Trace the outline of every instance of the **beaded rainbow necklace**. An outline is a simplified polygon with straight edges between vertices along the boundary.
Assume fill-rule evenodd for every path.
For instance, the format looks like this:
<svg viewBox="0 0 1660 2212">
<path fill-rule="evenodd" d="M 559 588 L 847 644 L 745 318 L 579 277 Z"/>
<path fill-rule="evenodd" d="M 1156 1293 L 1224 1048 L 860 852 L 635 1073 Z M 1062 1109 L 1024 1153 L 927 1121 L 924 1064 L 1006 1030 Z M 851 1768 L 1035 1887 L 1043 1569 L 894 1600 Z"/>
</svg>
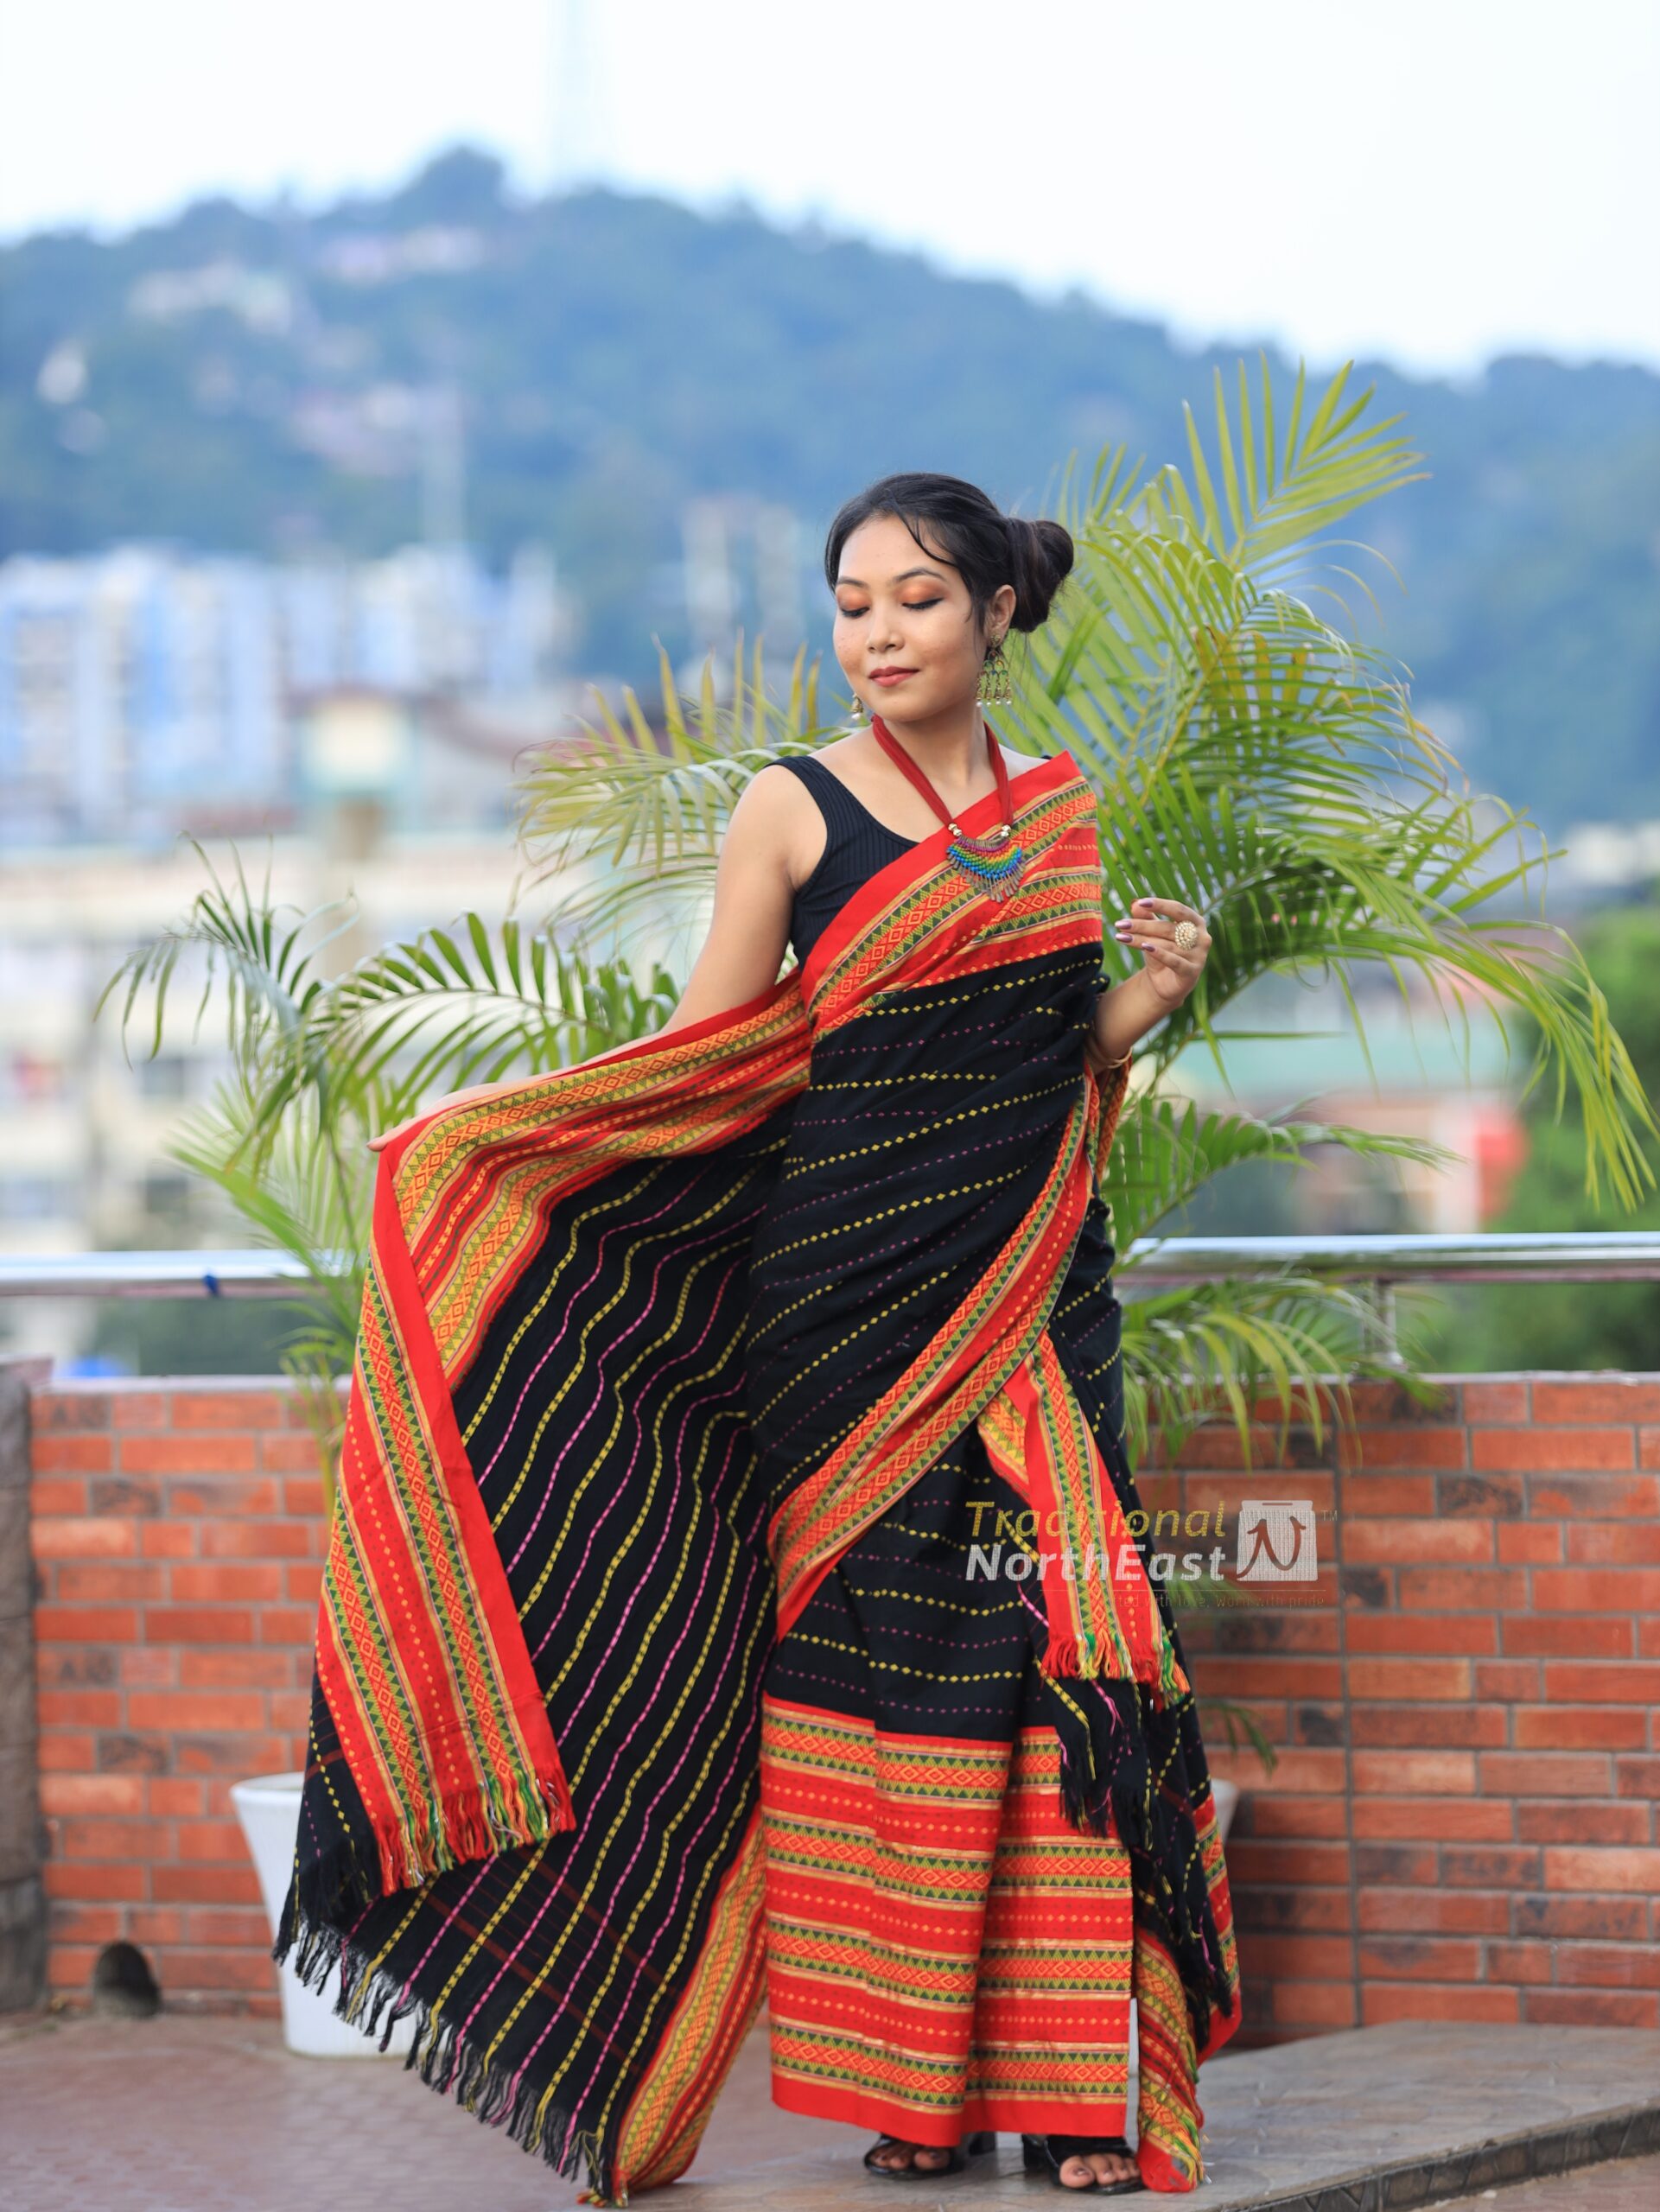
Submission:
<svg viewBox="0 0 1660 2212">
<path fill-rule="evenodd" d="M 989 722 L 984 722 L 988 750 L 994 772 L 1003 820 L 983 837 L 967 837 L 922 770 L 895 740 L 880 716 L 872 715 L 870 728 L 882 750 L 926 800 L 952 836 L 946 856 L 958 871 L 999 904 L 1012 897 L 1025 867 L 1025 854 L 1015 831 L 1008 775 L 1001 748 Z"/>
</svg>

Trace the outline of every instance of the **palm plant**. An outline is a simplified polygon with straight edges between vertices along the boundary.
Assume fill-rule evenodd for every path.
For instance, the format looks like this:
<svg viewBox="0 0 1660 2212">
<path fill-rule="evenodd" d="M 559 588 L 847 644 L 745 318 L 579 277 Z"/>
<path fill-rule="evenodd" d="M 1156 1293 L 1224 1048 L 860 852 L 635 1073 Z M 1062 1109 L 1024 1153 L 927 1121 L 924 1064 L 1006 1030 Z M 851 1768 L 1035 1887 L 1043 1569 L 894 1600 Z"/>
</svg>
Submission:
<svg viewBox="0 0 1660 2212">
<path fill-rule="evenodd" d="M 1299 1272 L 1137 1295 L 1135 1241 L 1154 1236 L 1216 1175 L 1250 1160 L 1300 1164 L 1333 1144 L 1371 1158 L 1434 1159 L 1434 1147 L 1313 1120 L 1204 1109 L 1184 1092 L 1184 1062 L 1251 1032 L 1222 1020 L 1265 976 L 1335 982 L 1365 1043 L 1360 977 L 1381 969 L 1468 1039 L 1473 1004 L 1501 1024 L 1521 1014 L 1534 1050 L 1529 1079 L 1580 1111 L 1587 1186 L 1630 1205 L 1654 1179 L 1642 1146 L 1654 1117 L 1599 989 L 1569 941 L 1525 910 L 1549 855 L 1526 817 L 1472 793 L 1381 649 L 1355 642 L 1292 588 L 1341 518 L 1409 480 L 1418 455 L 1343 395 L 1346 369 L 1309 410 L 1300 372 L 1282 431 L 1266 373 L 1254 403 L 1242 362 L 1234 416 L 1216 379 L 1214 468 L 1190 412 L 1191 480 L 1172 462 L 1145 480 L 1112 448 L 1080 489 L 1067 467 L 1055 506 L 1078 547 L 1072 585 L 1021 664 L 1008 721 L 1034 750 L 1069 749 L 1095 787 L 1113 909 L 1146 888 L 1175 889 L 1210 912 L 1215 946 L 1201 989 L 1144 1046 L 1104 1173 L 1127 1297 L 1124 1361 L 1133 1450 L 1140 1458 L 1155 1426 L 1173 1449 L 1198 1421 L 1231 1417 L 1248 1447 L 1260 1402 L 1321 1425 L 1322 1379 L 1367 1370 L 1370 1309 L 1353 1294 Z M 315 1380 L 326 1430 L 351 1356 L 366 1228 L 370 1136 L 449 1088 L 566 1064 L 656 1027 L 674 1003 L 677 968 L 709 897 L 719 842 L 735 798 L 764 760 L 824 742 L 843 719 L 821 715 L 816 666 L 798 650 L 781 699 L 740 639 L 725 685 L 707 662 L 698 697 L 683 701 L 664 655 L 660 728 L 632 691 L 537 762 L 522 785 L 521 839 L 547 910 L 490 923 L 473 914 L 329 975 L 327 952 L 347 913 L 283 914 L 241 874 L 211 880 L 181 925 L 133 953 L 111 985 L 158 1043 L 175 976 L 188 963 L 223 1009 L 236 1074 L 178 1149 L 264 1236 L 303 1258 L 312 1283 L 291 1363 Z M 670 964 L 635 963 L 634 947 L 668 929 Z"/>
</svg>

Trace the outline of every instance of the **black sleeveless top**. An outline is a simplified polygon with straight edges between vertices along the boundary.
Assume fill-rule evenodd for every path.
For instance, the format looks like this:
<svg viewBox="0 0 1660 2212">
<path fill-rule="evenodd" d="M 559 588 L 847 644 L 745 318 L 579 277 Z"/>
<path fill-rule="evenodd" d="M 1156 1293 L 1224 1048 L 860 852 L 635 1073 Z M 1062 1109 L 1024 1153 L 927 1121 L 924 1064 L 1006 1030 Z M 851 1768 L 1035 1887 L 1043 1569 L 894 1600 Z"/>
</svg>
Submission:
<svg viewBox="0 0 1660 2212">
<path fill-rule="evenodd" d="M 812 794 L 826 823 L 825 850 L 805 881 L 794 892 L 789 942 L 798 962 L 805 961 L 814 942 L 850 896 L 881 868 L 922 842 L 900 836 L 879 822 L 831 771 L 813 755 L 785 755 L 779 764 L 796 773 Z"/>
</svg>

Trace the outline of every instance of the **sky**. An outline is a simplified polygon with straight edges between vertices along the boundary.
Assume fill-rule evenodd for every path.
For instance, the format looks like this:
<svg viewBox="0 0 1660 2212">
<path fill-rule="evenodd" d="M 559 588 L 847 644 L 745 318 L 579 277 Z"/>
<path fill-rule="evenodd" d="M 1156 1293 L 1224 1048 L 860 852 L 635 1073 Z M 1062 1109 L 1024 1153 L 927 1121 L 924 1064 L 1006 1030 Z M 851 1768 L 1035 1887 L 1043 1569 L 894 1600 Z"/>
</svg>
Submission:
<svg viewBox="0 0 1660 2212">
<path fill-rule="evenodd" d="M 923 250 L 944 269 L 1006 276 L 1048 297 L 1075 285 L 1114 308 L 1163 321 L 1182 343 L 1279 343 L 1315 371 L 1357 356 L 1461 379 L 1503 350 L 1660 365 L 1660 294 L 1653 241 L 1660 187 L 1660 0 L 1377 0 L 1367 6 L 1324 0 L 469 0 L 461 9 L 378 0 L 291 0 L 257 10 L 216 0 L 0 0 L 0 238 L 68 223 L 112 232 L 155 219 L 209 191 L 317 204 L 346 190 L 392 184 L 438 149 L 464 141 L 499 151 L 525 192 L 590 179 L 716 208 L 741 199 L 766 214 Z"/>
</svg>

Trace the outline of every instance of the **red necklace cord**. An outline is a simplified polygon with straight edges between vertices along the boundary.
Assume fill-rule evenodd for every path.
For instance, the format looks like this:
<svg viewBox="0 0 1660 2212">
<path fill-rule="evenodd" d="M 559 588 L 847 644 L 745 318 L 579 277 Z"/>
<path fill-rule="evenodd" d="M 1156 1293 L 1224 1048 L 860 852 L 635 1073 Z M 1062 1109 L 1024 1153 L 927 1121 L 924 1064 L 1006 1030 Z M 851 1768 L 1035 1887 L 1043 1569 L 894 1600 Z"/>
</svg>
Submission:
<svg viewBox="0 0 1660 2212">
<path fill-rule="evenodd" d="M 896 741 L 880 716 L 872 715 L 870 727 L 881 749 L 932 807 L 941 822 L 959 837 L 963 833 L 924 771 Z M 1008 771 L 1000 745 L 989 721 L 984 723 L 987 746 L 995 776 L 1004 835 L 1013 836 L 1014 812 Z"/>
</svg>

